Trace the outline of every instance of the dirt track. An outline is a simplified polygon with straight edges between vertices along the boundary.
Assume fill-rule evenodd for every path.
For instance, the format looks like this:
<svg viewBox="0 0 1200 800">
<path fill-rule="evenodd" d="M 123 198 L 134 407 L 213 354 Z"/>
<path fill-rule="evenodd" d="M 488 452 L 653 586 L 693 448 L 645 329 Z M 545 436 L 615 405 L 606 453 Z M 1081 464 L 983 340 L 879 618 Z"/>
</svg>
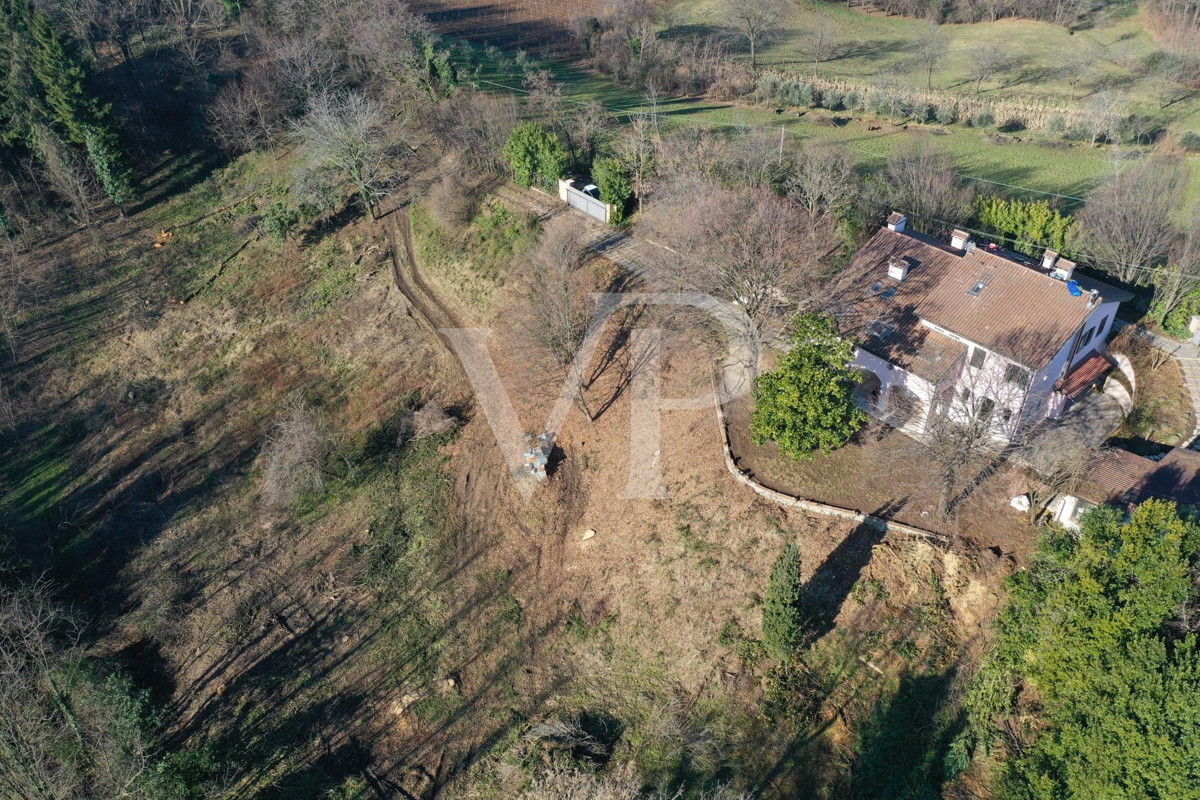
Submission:
<svg viewBox="0 0 1200 800">
<path fill-rule="evenodd" d="M 390 240 L 394 279 L 397 286 L 416 312 L 419 320 L 433 332 L 440 335 L 440 329 L 464 327 L 458 318 L 441 303 L 435 294 L 421 278 L 418 270 L 408 206 L 392 212 L 390 222 L 385 222 Z"/>
</svg>

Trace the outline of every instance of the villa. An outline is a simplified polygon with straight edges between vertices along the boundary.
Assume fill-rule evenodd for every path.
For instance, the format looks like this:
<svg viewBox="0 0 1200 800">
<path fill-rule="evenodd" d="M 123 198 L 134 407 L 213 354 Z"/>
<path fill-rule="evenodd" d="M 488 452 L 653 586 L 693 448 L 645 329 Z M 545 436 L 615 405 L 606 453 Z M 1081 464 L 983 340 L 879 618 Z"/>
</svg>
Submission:
<svg viewBox="0 0 1200 800">
<path fill-rule="evenodd" d="M 1024 427 L 1061 414 L 1112 367 L 1104 348 L 1120 303 L 1133 297 L 1128 293 L 1075 272 L 1075 263 L 1047 250 L 1039 262 L 991 246 L 978 246 L 966 231 L 955 230 L 949 243 L 907 229 L 906 216 L 896 212 L 835 278 L 835 311 L 846 333 L 859 342 L 853 365 L 864 374 L 857 395 L 868 411 L 913 435 L 921 435 L 938 413 L 989 419 L 992 437 L 1005 442 Z"/>
</svg>

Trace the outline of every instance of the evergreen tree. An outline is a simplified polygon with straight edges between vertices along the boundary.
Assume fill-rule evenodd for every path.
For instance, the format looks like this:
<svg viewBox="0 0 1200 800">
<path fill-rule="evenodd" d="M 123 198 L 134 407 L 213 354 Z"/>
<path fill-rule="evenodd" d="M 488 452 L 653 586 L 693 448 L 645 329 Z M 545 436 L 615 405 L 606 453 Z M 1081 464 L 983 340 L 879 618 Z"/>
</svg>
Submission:
<svg viewBox="0 0 1200 800">
<path fill-rule="evenodd" d="M 805 634 L 801 573 L 802 566 L 800 554 L 795 542 L 789 542 L 780 553 L 771 570 L 762 613 L 762 642 L 768 653 L 781 660 L 787 660 L 794 656 L 804 642 Z"/>
<path fill-rule="evenodd" d="M 868 417 L 853 402 L 854 375 L 848 366 L 853 358 L 853 345 L 839 335 L 830 317 L 816 313 L 805 313 L 795 319 L 792 346 L 776 370 L 759 376 L 754 389 L 755 408 L 750 422 L 755 444 L 775 441 L 781 451 L 795 459 L 810 459 L 817 449 L 826 452 L 844 446 L 865 423 Z"/>
<path fill-rule="evenodd" d="M 634 194 L 628 172 L 616 158 L 602 158 L 595 161 L 592 168 L 592 176 L 600 190 L 601 201 L 612 206 L 609 222 L 614 225 L 618 225 L 625 219 L 628 203 Z"/>
<path fill-rule="evenodd" d="M 63 141 L 85 149 L 91 166 L 107 196 L 119 207 L 133 198 L 133 175 L 110 119 L 110 106 L 102 104 L 89 90 L 90 77 L 83 61 L 59 34 L 51 17 L 32 7 L 29 0 L 0 0 L 0 114 L 6 143 L 19 141 L 35 150 L 38 127 L 51 127 Z"/>
</svg>

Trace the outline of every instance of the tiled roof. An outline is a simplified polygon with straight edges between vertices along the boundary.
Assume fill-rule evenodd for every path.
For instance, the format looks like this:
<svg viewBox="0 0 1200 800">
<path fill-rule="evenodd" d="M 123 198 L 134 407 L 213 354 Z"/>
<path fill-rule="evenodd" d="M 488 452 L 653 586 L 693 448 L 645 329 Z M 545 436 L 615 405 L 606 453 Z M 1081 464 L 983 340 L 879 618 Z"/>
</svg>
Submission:
<svg viewBox="0 0 1200 800">
<path fill-rule="evenodd" d="M 1154 461 L 1120 449 L 1109 450 L 1089 472 L 1087 482 L 1075 493 L 1095 502 L 1121 501 L 1126 502 L 1138 502 L 1153 498 L 1168 499 L 1187 505 L 1200 504 L 1200 453 L 1184 448 L 1173 448 L 1160 461 Z"/>
<path fill-rule="evenodd" d="M 866 349 L 905 367 L 904 359 L 913 357 L 927 334 L 915 329 L 923 319 L 1038 371 L 1045 366 L 1066 343 L 1092 311 L 1090 293 L 1072 297 L 1065 282 L 1049 277 L 1046 273 L 976 247 L 966 254 L 926 236 L 881 229 L 854 257 L 833 283 L 839 308 L 848 332 L 859 337 Z M 888 261 L 907 256 L 912 265 L 906 280 L 898 282 L 887 276 Z"/>
<path fill-rule="evenodd" d="M 1065 377 L 1055 384 L 1055 389 L 1061 392 L 1069 398 L 1074 399 L 1082 393 L 1113 366 L 1106 356 L 1096 352 L 1082 361 Z"/>
</svg>

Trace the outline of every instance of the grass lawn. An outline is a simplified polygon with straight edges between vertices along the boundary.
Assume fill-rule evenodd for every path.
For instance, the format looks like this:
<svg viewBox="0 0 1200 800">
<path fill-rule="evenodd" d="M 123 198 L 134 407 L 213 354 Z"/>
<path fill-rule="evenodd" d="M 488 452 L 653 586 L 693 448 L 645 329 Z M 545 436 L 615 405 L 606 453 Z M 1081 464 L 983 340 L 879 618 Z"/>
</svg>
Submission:
<svg viewBox="0 0 1200 800">
<path fill-rule="evenodd" d="M 890 151 L 907 140 L 937 132 L 937 141 L 952 153 L 962 175 L 1067 196 L 1063 203 L 1069 208 L 1112 172 L 1114 151 L 1109 147 L 1092 148 L 1083 143 L 1072 143 L 1023 132 L 1020 141 L 1002 143 L 985 132 L 962 125 L 893 124 L 861 112 L 809 110 L 799 117 L 793 110 L 777 115 L 773 108 L 699 98 L 669 98 L 659 103 L 665 127 L 688 125 L 729 129 L 753 125 L 785 130 L 790 138 L 832 141 L 852 147 L 864 169 L 873 170 L 884 164 Z M 554 62 L 543 66 L 551 70 L 565 93 L 574 102 L 598 101 L 624 119 L 626 112 L 646 107 L 644 97 L 574 63 Z M 520 92 L 522 80 L 487 59 L 478 75 L 482 89 Z M 1193 206 L 1199 197 L 1200 181 L 1193 179 L 1190 183 L 1186 206 Z M 1193 175 L 1200 167 L 1200 158 L 1187 157 Z"/>
<path fill-rule="evenodd" d="M 1081 95 L 1102 84 L 1117 86 L 1140 111 L 1180 130 L 1200 128 L 1200 98 L 1190 98 L 1160 110 L 1152 76 L 1140 75 L 1136 68 L 1144 56 L 1161 49 L 1133 3 L 1109 10 L 1106 17 L 1073 34 L 1061 27 L 1037 21 L 1007 19 L 986 23 L 942 25 L 947 44 L 946 55 L 933 72 L 932 87 L 937 90 L 975 92 L 969 76 L 975 47 L 1000 42 L 1018 65 L 1001 78 L 984 83 L 984 94 L 995 97 L 1012 96 L 1035 97 L 1065 104 L 1071 101 L 1069 57 L 1088 48 L 1095 48 L 1106 59 L 1095 68 L 1095 75 L 1081 87 Z M 836 3 L 795 3 L 784 28 L 772 41 L 759 48 L 760 64 L 811 73 L 813 66 L 806 48 L 807 33 L 821 17 L 836 33 L 838 48 L 833 57 L 819 66 L 822 77 L 862 81 L 885 75 L 896 81 L 924 88 L 927 78 L 910 50 L 924 27 L 923 21 L 860 11 Z M 714 28 L 729 28 L 724 0 L 680 0 L 676 5 L 676 29 L 682 33 Z"/>
</svg>

